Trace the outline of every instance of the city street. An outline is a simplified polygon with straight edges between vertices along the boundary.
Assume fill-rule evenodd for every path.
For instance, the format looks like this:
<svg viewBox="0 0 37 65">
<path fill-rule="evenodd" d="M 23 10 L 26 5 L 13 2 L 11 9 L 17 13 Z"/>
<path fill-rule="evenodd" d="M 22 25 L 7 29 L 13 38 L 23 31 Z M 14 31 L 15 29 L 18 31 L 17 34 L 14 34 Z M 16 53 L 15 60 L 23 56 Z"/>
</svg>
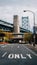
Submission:
<svg viewBox="0 0 37 65">
<path fill-rule="evenodd" d="M 0 44 L 0 65 L 37 65 L 37 54 L 33 51 L 28 48 L 25 44 Z"/>
</svg>

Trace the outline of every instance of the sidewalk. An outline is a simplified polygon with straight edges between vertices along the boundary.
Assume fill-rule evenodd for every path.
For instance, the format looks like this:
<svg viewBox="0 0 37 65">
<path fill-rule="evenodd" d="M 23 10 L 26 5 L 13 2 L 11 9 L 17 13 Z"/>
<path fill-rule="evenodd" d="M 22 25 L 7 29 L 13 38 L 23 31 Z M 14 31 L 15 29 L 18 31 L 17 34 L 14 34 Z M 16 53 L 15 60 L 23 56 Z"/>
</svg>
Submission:
<svg viewBox="0 0 37 65">
<path fill-rule="evenodd" d="M 37 54 L 37 44 L 35 44 L 35 48 L 32 44 L 26 44 L 26 46 Z"/>
</svg>

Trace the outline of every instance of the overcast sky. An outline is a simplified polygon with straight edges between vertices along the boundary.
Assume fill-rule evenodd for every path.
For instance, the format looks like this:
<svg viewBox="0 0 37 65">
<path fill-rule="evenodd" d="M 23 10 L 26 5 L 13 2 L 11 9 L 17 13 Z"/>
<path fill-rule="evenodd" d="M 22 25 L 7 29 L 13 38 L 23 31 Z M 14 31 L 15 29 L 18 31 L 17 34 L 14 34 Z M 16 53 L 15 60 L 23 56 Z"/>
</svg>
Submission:
<svg viewBox="0 0 37 65">
<path fill-rule="evenodd" d="M 0 19 L 4 20 L 8 22 L 12 23 L 13 19 L 13 15 L 17 15 L 16 14 L 19 16 L 19 20 L 21 23 L 21 17 L 25 15 L 25 16 L 29 16 L 29 19 L 31 27 L 33 26 L 33 14 L 30 12 L 24 13 L 23 10 L 30 10 L 34 12 L 35 14 L 35 21 L 37 25 L 37 0 L 0 0 Z"/>
</svg>

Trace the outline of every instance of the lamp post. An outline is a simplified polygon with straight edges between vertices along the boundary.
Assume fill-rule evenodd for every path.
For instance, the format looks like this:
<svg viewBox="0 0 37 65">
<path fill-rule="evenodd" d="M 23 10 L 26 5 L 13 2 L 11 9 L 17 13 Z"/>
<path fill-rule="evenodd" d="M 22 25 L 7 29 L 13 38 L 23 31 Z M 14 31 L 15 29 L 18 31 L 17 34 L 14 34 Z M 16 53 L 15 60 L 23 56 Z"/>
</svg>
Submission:
<svg viewBox="0 0 37 65">
<path fill-rule="evenodd" d="M 34 27 L 34 36 L 33 34 L 34 41 L 33 46 L 35 46 L 35 13 L 33 11 L 29 10 L 24 10 L 24 12 L 28 12 L 27 11 L 32 13 L 33 15 Z"/>
</svg>

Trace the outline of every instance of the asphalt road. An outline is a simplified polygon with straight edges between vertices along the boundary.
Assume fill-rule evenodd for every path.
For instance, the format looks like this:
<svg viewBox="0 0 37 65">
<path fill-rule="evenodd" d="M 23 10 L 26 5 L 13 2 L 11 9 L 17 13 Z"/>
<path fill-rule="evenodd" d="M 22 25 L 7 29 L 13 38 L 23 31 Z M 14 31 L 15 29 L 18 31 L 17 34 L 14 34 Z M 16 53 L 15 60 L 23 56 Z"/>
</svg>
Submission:
<svg viewBox="0 0 37 65">
<path fill-rule="evenodd" d="M 13 43 L 15 44 L 9 44 L 5 45 L 7 44 L 3 45 L 5 44 L 1 45 L 0 46 L 0 65 L 37 65 L 37 54 L 31 50 L 27 47 L 26 48 L 25 44 L 17 44 Z"/>
</svg>

